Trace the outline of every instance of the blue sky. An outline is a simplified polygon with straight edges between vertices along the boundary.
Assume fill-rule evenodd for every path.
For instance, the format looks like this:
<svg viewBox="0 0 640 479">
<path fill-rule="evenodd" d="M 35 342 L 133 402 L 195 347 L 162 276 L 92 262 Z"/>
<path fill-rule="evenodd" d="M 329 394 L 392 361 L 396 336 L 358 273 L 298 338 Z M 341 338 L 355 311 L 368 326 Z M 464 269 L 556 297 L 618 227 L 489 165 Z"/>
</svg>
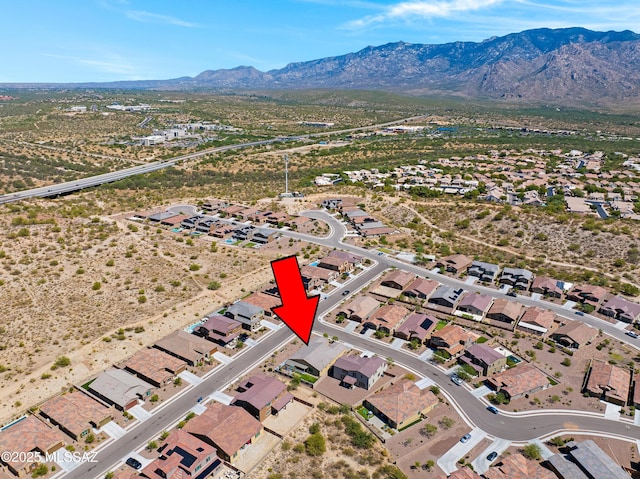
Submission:
<svg viewBox="0 0 640 479">
<path fill-rule="evenodd" d="M 4 2 L 0 19 L 0 39 L 4 47 L 0 62 L 0 82 L 69 82 L 175 78 L 181 76 L 193 76 L 207 69 L 230 68 L 240 65 L 251 65 L 261 70 L 280 68 L 291 62 L 310 60 L 359 50 L 369 45 L 377 45 L 401 40 L 412 43 L 442 43 L 454 41 L 480 41 L 490 37 L 534 28 L 579 26 L 599 30 L 640 30 L 640 2 L 636 0 L 260 0 L 192 0 L 188 1 L 142 0 L 32 0 L 24 2 Z"/>
</svg>

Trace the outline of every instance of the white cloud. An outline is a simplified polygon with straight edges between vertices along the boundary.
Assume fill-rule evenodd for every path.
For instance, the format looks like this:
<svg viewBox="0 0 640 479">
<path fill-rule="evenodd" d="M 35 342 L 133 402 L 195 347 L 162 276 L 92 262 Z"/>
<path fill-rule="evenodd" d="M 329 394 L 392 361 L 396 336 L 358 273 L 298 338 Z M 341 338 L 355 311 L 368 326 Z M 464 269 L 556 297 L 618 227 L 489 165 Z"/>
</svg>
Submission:
<svg viewBox="0 0 640 479">
<path fill-rule="evenodd" d="M 176 17 L 138 10 L 129 10 L 125 12 L 125 16 L 136 21 L 146 23 L 167 24 L 176 26 L 193 28 L 199 26 L 198 24 L 182 20 Z"/>
<path fill-rule="evenodd" d="M 505 0 L 451 0 L 447 1 L 441 0 L 430 1 L 418 0 L 411 0 L 392 5 L 386 8 L 384 12 L 349 22 L 346 26 L 352 28 L 361 28 L 370 25 L 390 21 L 408 21 L 416 19 L 430 19 L 438 17 L 450 17 L 458 13 L 478 10 L 494 6 L 503 2 Z"/>
<path fill-rule="evenodd" d="M 62 60 L 73 63 L 84 65 L 95 71 L 105 73 L 121 75 L 126 75 L 126 79 L 138 79 L 139 67 L 129 60 L 116 54 L 107 54 L 100 57 L 90 58 L 79 56 L 70 55 L 52 54 L 47 53 L 43 56 Z"/>
</svg>

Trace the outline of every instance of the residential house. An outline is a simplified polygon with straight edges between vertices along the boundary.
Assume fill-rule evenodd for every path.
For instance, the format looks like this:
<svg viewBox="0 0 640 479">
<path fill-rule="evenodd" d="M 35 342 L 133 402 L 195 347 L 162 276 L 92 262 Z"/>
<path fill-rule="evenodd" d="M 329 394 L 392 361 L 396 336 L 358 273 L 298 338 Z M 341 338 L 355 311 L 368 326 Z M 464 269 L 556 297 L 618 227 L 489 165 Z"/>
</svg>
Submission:
<svg viewBox="0 0 640 479">
<path fill-rule="evenodd" d="M 534 278 L 531 288 L 531 292 L 540 294 L 544 296 L 550 297 L 561 298 L 563 293 L 563 289 L 564 283 L 558 280 L 544 276 L 538 276 Z"/>
<path fill-rule="evenodd" d="M 405 290 L 411 283 L 415 279 L 415 274 L 399 270 L 393 270 L 385 275 L 381 281 L 381 285 L 384 286 L 399 290 Z"/>
<path fill-rule="evenodd" d="M 415 422 L 434 408 L 438 403 L 438 399 L 430 389 L 419 389 L 414 382 L 406 380 L 401 380 L 396 383 L 388 387 L 365 399 L 363 405 L 375 415 L 393 429 L 401 429 Z"/>
<path fill-rule="evenodd" d="M 462 294 L 466 291 L 462 288 L 458 288 L 442 285 L 431 295 L 427 303 L 451 309 L 452 310 L 456 308 L 462 298 Z"/>
<path fill-rule="evenodd" d="M 436 281 L 424 278 L 418 277 L 408 285 L 404 291 L 404 295 L 413 298 L 424 300 L 428 299 L 431 295 L 437 288 L 441 284 Z"/>
<path fill-rule="evenodd" d="M 102 427 L 113 419 L 113 409 L 104 406 L 83 392 L 77 391 L 61 395 L 48 400 L 40 408 L 40 415 L 53 424 L 59 426 L 61 430 L 67 434 L 74 440 L 78 441 L 91 433 L 92 429 Z"/>
<path fill-rule="evenodd" d="M 567 294 L 567 299 L 573 301 L 591 305 L 592 306 L 597 309 L 604 299 L 607 294 L 607 290 L 604 288 L 599 286 L 585 285 L 583 286 L 579 285 L 573 287 Z"/>
<path fill-rule="evenodd" d="M 283 366 L 286 369 L 291 371 L 309 374 L 313 376 L 319 377 L 327 374 L 330 368 L 335 362 L 335 361 L 349 350 L 347 346 L 339 342 L 328 342 L 325 338 L 312 337 L 308 346 L 303 347 L 294 353 L 290 358 L 286 360 Z"/>
<path fill-rule="evenodd" d="M 164 219 L 159 222 L 164 226 L 168 226 L 172 227 L 180 225 L 182 221 L 183 221 L 187 219 L 192 215 L 176 215 Z"/>
<path fill-rule="evenodd" d="M 245 210 L 247 208 L 246 207 L 238 205 L 230 205 L 226 207 L 224 207 L 219 209 L 219 212 L 222 217 L 234 216 L 239 217 L 239 213 Z"/>
<path fill-rule="evenodd" d="M 618 295 L 608 300 L 599 310 L 599 312 L 607 316 L 609 316 L 621 321 L 629 323 L 640 321 L 640 304 L 626 300 L 626 299 Z"/>
<path fill-rule="evenodd" d="M 496 280 L 500 267 L 499 265 L 478 261 L 473 261 L 470 267 L 467 272 L 469 276 L 473 276 L 479 278 L 479 280 L 483 282 L 492 283 Z"/>
<path fill-rule="evenodd" d="M 202 479 L 209 476 L 221 463 L 216 456 L 216 451 L 214 447 L 183 430 L 174 430 L 163 442 L 157 450 L 162 454 L 142 469 L 140 475 L 149 479 L 179 479 L 190 477 L 197 479 Z"/>
<path fill-rule="evenodd" d="M 305 265 L 300 270 L 302 280 L 306 290 L 309 291 L 321 288 L 328 283 L 338 278 L 339 274 L 335 271 L 329 269 L 317 267 L 318 266 Z"/>
<path fill-rule="evenodd" d="M 118 410 L 125 411 L 138 404 L 138 400 L 144 400 L 152 394 L 155 387 L 123 369 L 109 368 L 96 377 L 90 384 L 88 390 L 102 400 L 110 404 L 115 406 Z"/>
<path fill-rule="evenodd" d="M 203 413 L 187 422 L 183 430 L 212 446 L 216 449 L 218 457 L 230 463 L 234 463 L 244 449 L 253 444 L 262 437 L 263 431 L 262 424 L 243 408 L 225 405 L 218 402 L 211 402 Z"/>
<path fill-rule="evenodd" d="M 284 223 L 288 221 L 289 217 L 290 216 L 286 213 L 282 212 L 273 212 L 268 215 L 266 219 L 269 224 L 276 225 L 280 225 L 284 226 Z"/>
<path fill-rule="evenodd" d="M 455 357 L 461 354 L 466 348 L 472 344 L 474 336 L 459 326 L 452 324 L 448 324 L 441 329 L 433 332 L 430 339 L 430 346 L 436 350 L 443 351 L 451 357 Z"/>
<path fill-rule="evenodd" d="M 144 381 L 156 387 L 160 387 L 171 382 L 178 374 L 185 370 L 187 365 L 185 361 L 170 355 L 158 349 L 152 348 L 146 348 L 136 353 L 118 366 L 128 372 L 135 375 Z"/>
<path fill-rule="evenodd" d="M 559 326 L 559 321 L 556 314 L 549 310 L 538 307 L 531 307 L 526 309 L 516 327 L 516 329 L 527 333 L 537 335 L 545 338 Z"/>
<path fill-rule="evenodd" d="M 394 336 L 410 341 L 416 339 L 422 344 L 428 339 L 437 326 L 438 320 L 432 315 L 414 312 L 410 314 L 408 318 L 399 326 L 395 330 Z"/>
<path fill-rule="evenodd" d="M 12 455 L 8 458 L 0 457 L 0 461 L 15 475 L 21 477 L 31 474 L 38 465 L 37 461 L 30 460 L 29 452 L 38 452 L 43 456 L 51 454 L 64 446 L 64 436 L 57 428 L 53 428 L 35 416 L 29 416 L 24 419 L 0 430 L 0 451 L 13 451 L 26 454 Z"/>
<path fill-rule="evenodd" d="M 158 223 L 173 217 L 178 216 L 178 213 L 171 212 L 167 211 L 163 211 L 152 215 L 147 217 L 149 221 Z"/>
<path fill-rule="evenodd" d="M 506 328 L 513 330 L 523 310 L 523 305 L 519 303 L 502 298 L 498 298 L 493 303 L 486 315 L 487 319 L 495 320 L 490 324 L 497 326 Z"/>
<path fill-rule="evenodd" d="M 459 358 L 459 362 L 463 364 L 467 364 L 477 371 L 480 376 L 489 376 L 503 370 L 507 364 L 507 358 L 502 354 L 490 347 L 484 344 L 471 344 L 465 351 L 463 356 Z"/>
<path fill-rule="evenodd" d="M 578 321 L 568 321 L 558 328 L 551 336 L 552 339 L 562 345 L 574 349 L 578 349 L 592 342 L 597 337 L 599 333 L 597 329 Z"/>
<path fill-rule="evenodd" d="M 532 283 L 534 276 L 532 272 L 526 269 L 505 267 L 500 277 L 499 283 L 509 285 L 516 289 L 527 291 Z"/>
<path fill-rule="evenodd" d="M 254 305 L 243 301 L 239 301 L 226 308 L 225 316 L 241 323 L 246 330 L 255 331 L 259 329 L 261 325 L 260 321 L 264 318 L 264 310 L 260 307 Z"/>
<path fill-rule="evenodd" d="M 204 323 L 197 327 L 193 333 L 220 345 L 225 346 L 238 338 L 242 332 L 244 326 L 240 322 L 222 315 L 215 314 L 208 317 Z"/>
<path fill-rule="evenodd" d="M 216 238 L 224 239 L 228 239 L 232 237 L 235 233 L 237 226 L 232 225 L 228 224 L 222 224 L 217 226 L 213 224 L 208 234 Z"/>
<path fill-rule="evenodd" d="M 585 477 L 589 479 L 630 479 L 631 477 L 621 466 L 601 449 L 594 441 L 589 439 L 581 442 L 573 441 L 569 442 L 564 446 L 569 450 L 568 454 L 569 460 L 565 459 L 564 456 L 556 455 L 549 459 L 550 464 L 553 470 L 559 475 L 560 479 L 581 479 Z M 578 475 L 574 474 L 574 468 L 567 467 L 566 464 L 575 464 L 583 475 Z"/>
<path fill-rule="evenodd" d="M 242 299 L 242 301 L 253 305 L 262 308 L 264 312 L 264 317 L 269 317 L 273 316 L 272 308 L 279 306 L 282 304 L 280 297 L 276 295 L 268 294 L 261 292 L 255 292 Z"/>
<path fill-rule="evenodd" d="M 621 406 L 625 406 L 629 400 L 629 396 L 631 379 L 631 374 L 628 367 L 622 368 L 601 360 L 591 360 L 590 367 L 587 373 L 588 375 L 587 383 L 585 387 L 586 392 L 605 401 Z"/>
<path fill-rule="evenodd" d="M 259 244 L 266 244 L 271 242 L 277 239 L 281 234 L 276 231 L 271 230 L 264 228 L 256 228 L 252 231 L 249 239 L 253 242 Z"/>
<path fill-rule="evenodd" d="M 473 293 L 465 293 L 462 297 L 456 308 L 456 312 L 460 311 L 460 312 L 469 314 L 474 316 L 481 320 L 488 311 L 493 302 L 493 297 L 488 295 Z"/>
<path fill-rule="evenodd" d="M 327 256 L 322 258 L 318 264 L 318 268 L 324 268 L 328 270 L 334 271 L 340 274 L 349 272 L 353 269 L 353 265 L 349 262 L 344 259 L 333 256 Z"/>
<path fill-rule="evenodd" d="M 246 241 L 250 239 L 253 231 L 256 228 L 250 225 L 246 225 L 235 229 L 232 235 L 232 238 L 238 241 Z"/>
<path fill-rule="evenodd" d="M 489 385 L 494 388 L 496 392 L 503 393 L 508 400 L 514 400 L 540 391 L 549 388 L 551 384 L 547 375 L 532 364 L 526 363 L 513 368 L 507 369 L 488 378 Z"/>
<path fill-rule="evenodd" d="M 484 474 L 485 479 L 557 479 L 556 475 L 551 471 L 542 467 L 537 461 L 528 459 L 521 454 L 517 453 L 505 457 L 497 466 L 490 467 Z"/>
<path fill-rule="evenodd" d="M 384 305 L 372 314 L 364 323 L 364 327 L 383 331 L 392 335 L 397 326 L 399 326 L 403 319 L 407 317 L 411 312 L 405 307 L 394 304 L 392 305 Z"/>
<path fill-rule="evenodd" d="M 253 416 L 260 421 L 262 421 L 272 414 L 277 414 L 289 404 L 293 399 L 292 395 L 284 384 L 274 377 L 259 373 L 241 382 L 237 388 L 239 394 L 235 396 L 232 405 L 239 406 L 245 409 Z"/>
<path fill-rule="evenodd" d="M 337 250 L 333 250 L 325 257 L 332 257 L 344 260 L 350 264 L 352 269 L 359 265 L 363 263 L 363 257 L 345 251 Z"/>
<path fill-rule="evenodd" d="M 463 467 L 456 470 L 449 475 L 444 474 L 437 477 L 437 479 L 483 479 L 482 477 L 468 467 Z"/>
<path fill-rule="evenodd" d="M 209 358 L 217 351 L 217 347 L 210 342 L 202 338 L 184 331 L 179 330 L 157 341 L 153 347 L 154 347 L 180 359 L 184 360 L 188 365 L 193 366 L 204 361 L 209 361 Z"/>
<path fill-rule="evenodd" d="M 442 258 L 436 262 L 436 267 L 443 268 L 448 272 L 456 274 L 460 274 L 466 272 L 473 262 L 471 258 L 461 254 L 455 254 Z"/>
<path fill-rule="evenodd" d="M 359 296 L 354 299 L 343 307 L 338 314 L 344 314 L 347 319 L 360 322 L 366 321 L 380 306 L 380 302 L 370 296 Z"/>
<path fill-rule="evenodd" d="M 341 381 L 341 384 L 350 388 L 354 386 L 369 390 L 384 374 L 387 368 L 387 362 L 381 358 L 376 356 L 368 357 L 351 355 L 339 357 L 330 370 L 330 376 Z"/>
<path fill-rule="evenodd" d="M 588 476 L 582 471 L 578 465 L 568 459 L 562 454 L 555 454 L 548 458 L 547 459 L 547 465 L 551 471 L 553 471 L 559 479 L 592 479 L 592 476 Z"/>
</svg>

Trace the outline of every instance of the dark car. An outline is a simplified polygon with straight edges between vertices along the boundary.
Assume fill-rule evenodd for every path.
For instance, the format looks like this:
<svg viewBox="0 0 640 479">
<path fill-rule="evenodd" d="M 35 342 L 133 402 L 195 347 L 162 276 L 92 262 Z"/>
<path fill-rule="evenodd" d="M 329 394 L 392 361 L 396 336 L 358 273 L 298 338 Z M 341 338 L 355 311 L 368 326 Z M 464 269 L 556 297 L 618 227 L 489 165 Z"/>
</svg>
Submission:
<svg viewBox="0 0 640 479">
<path fill-rule="evenodd" d="M 487 456 L 487 460 L 492 461 L 496 459 L 498 455 L 497 452 L 493 451 Z"/>
<path fill-rule="evenodd" d="M 344 290 L 346 291 L 343 291 L 342 295 L 345 296 L 349 294 L 351 292 L 348 290 Z"/>
<path fill-rule="evenodd" d="M 132 457 L 130 457 L 126 460 L 126 464 L 133 468 L 137 470 L 141 468 L 143 466 L 142 465 L 139 461 Z"/>
<path fill-rule="evenodd" d="M 579 316 L 583 316 L 585 315 L 584 312 L 580 311 L 576 311 L 575 314 Z"/>
<path fill-rule="evenodd" d="M 516 293 L 512 291 L 508 291 L 510 292 L 506 293 L 506 296 L 515 297 L 517 297 L 517 293 Z"/>
<path fill-rule="evenodd" d="M 493 414 L 497 414 L 499 413 L 498 409 L 493 406 L 488 406 L 487 409 L 489 411 L 493 413 Z"/>
</svg>

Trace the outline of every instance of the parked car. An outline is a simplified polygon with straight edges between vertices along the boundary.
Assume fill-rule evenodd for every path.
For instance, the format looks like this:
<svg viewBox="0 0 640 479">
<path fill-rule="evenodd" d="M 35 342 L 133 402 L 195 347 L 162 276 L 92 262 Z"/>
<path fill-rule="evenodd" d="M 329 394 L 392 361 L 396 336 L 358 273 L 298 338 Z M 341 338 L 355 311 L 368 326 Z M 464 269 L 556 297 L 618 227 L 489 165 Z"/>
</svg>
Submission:
<svg viewBox="0 0 640 479">
<path fill-rule="evenodd" d="M 461 443 L 466 443 L 471 437 L 471 435 L 469 434 L 465 434 L 460 440 Z"/>
<path fill-rule="evenodd" d="M 142 464 L 136 459 L 132 457 L 130 457 L 126 460 L 126 464 L 133 468 L 137 470 L 141 468 L 142 466 Z"/>
<path fill-rule="evenodd" d="M 455 383 L 456 385 L 460 386 L 463 384 L 463 380 L 459 377 L 456 375 L 452 375 L 451 377 L 451 381 Z"/>
<path fill-rule="evenodd" d="M 497 414 L 499 413 L 498 409 L 493 406 L 488 406 L 487 409 L 489 411 L 493 413 L 493 414 Z"/>
<path fill-rule="evenodd" d="M 638 334 L 632 331 L 627 331 L 625 334 L 633 338 L 638 338 L 639 336 Z"/>
<path fill-rule="evenodd" d="M 498 453 L 494 451 L 493 451 L 487 456 L 487 460 L 492 461 L 496 459 L 498 455 Z"/>
</svg>

